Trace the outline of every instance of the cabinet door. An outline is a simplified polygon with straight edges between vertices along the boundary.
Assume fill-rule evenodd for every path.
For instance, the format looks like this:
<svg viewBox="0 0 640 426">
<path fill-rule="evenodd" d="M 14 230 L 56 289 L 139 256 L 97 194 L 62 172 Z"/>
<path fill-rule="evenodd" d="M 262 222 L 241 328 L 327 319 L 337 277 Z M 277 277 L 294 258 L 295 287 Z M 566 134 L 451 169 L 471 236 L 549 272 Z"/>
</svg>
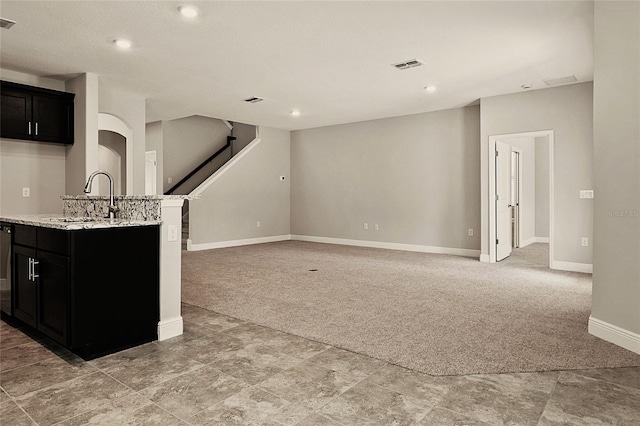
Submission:
<svg viewBox="0 0 640 426">
<path fill-rule="evenodd" d="M 30 261 L 36 258 L 36 249 L 13 245 L 13 271 L 12 271 L 14 283 L 13 291 L 14 305 L 14 316 L 32 327 L 36 327 L 37 309 L 37 283 L 31 276 L 31 268 Z"/>
<path fill-rule="evenodd" d="M 32 117 L 32 95 L 16 91 L 10 90 L 3 87 L 1 95 L 1 106 L 0 137 L 4 138 L 23 139 L 31 139 L 33 134 L 30 132 Z"/>
<path fill-rule="evenodd" d="M 51 253 L 39 251 L 36 269 L 38 284 L 38 304 L 37 329 L 57 342 L 66 346 L 68 342 L 68 308 L 69 270 L 69 258 Z"/>
<path fill-rule="evenodd" d="M 73 144 L 73 116 L 72 108 L 73 104 L 66 98 L 62 96 L 52 97 L 53 96 L 33 95 L 33 139 L 40 141 Z"/>
</svg>

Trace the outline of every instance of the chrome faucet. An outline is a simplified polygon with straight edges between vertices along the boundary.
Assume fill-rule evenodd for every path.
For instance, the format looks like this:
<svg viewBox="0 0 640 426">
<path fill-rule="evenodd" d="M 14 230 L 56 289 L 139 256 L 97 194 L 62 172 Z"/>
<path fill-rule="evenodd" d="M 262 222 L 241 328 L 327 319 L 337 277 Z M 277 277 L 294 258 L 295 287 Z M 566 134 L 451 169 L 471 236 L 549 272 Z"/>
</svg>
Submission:
<svg viewBox="0 0 640 426">
<path fill-rule="evenodd" d="M 119 208 L 115 206 L 114 195 L 114 189 L 113 180 L 112 176 L 108 173 L 101 170 L 97 170 L 90 175 L 84 188 L 84 192 L 88 194 L 91 190 L 93 180 L 97 175 L 102 174 L 106 176 L 109 180 L 109 204 L 108 208 L 109 212 L 109 219 L 115 219 L 115 215 L 119 210 Z"/>
</svg>

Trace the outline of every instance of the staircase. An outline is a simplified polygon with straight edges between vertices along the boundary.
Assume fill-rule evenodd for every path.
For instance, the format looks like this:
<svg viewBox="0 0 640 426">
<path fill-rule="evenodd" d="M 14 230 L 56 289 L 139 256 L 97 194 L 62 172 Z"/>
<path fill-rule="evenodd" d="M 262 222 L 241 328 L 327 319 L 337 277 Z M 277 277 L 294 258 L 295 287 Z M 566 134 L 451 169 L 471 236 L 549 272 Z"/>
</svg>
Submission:
<svg viewBox="0 0 640 426">
<path fill-rule="evenodd" d="M 227 136 L 226 144 L 219 149 L 212 155 L 205 160 L 166 192 L 165 195 L 178 194 L 187 194 L 209 176 L 222 166 L 233 157 L 233 142 L 237 138 L 233 136 Z M 185 204 L 183 208 L 182 225 L 182 250 L 187 250 L 187 241 L 189 237 L 189 224 L 188 201 L 185 201 Z M 200 175 L 200 180 L 192 181 L 198 178 L 197 174 L 211 163 L 227 150 L 229 148 L 229 158 L 222 163 L 218 165 L 213 169 L 209 168 L 208 172 L 203 179 Z M 190 185 L 189 189 L 182 186 L 186 184 Z M 179 189 L 183 187 L 181 192 Z"/>
<path fill-rule="evenodd" d="M 187 241 L 189 237 L 189 216 L 188 211 L 182 218 L 182 250 L 187 250 Z"/>
</svg>

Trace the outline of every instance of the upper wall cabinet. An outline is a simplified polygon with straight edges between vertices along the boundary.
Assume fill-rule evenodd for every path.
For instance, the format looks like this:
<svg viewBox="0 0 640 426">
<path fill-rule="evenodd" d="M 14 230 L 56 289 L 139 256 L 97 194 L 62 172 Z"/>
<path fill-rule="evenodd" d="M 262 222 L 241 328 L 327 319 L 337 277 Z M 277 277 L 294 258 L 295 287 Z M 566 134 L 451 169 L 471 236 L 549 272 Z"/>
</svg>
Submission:
<svg viewBox="0 0 640 426">
<path fill-rule="evenodd" d="M 8 82 L 1 81 L 0 137 L 7 138 L 57 143 L 68 144 L 73 144 L 74 138 L 74 94 Z"/>
</svg>

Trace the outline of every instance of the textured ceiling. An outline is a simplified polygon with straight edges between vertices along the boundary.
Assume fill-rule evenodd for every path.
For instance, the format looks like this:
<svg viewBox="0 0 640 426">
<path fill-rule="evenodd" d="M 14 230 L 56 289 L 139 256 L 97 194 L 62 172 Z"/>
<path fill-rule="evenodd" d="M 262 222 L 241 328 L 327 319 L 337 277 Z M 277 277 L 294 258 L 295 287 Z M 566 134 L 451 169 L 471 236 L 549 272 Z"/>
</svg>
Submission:
<svg viewBox="0 0 640 426">
<path fill-rule="evenodd" d="M 291 2 L 192 2 L 202 13 L 196 19 L 188 20 L 177 14 L 178 1 L 0 1 L 0 15 L 18 22 L 11 30 L 0 30 L 0 67 L 63 80 L 90 71 L 110 85 L 147 97 L 147 122 L 195 114 L 286 129 L 299 129 L 445 109 L 471 104 L 483 97 L 522 91 L 521 84 L 531 84 L 533 90 L 547 87 L 542 80 L 575 74 L 578 82 L 593 80 L 593 3 L 584 1 L 446 2 L 425 1 Z M 399 72 L 391 64 L 416 58 L 426 65 Z M 114 38 L 128 38 L 134 43 L 130 51 L 119 51 L 113 44 Z M 427 95 L 422 89 L 429 84 L 437 86 L 437 92 Z M 266 99 L 251 105 L 242 100 L 254 96 Z M 288 112 L 298 108 L 302 115 L 293 118 Z"/>
</svg>

